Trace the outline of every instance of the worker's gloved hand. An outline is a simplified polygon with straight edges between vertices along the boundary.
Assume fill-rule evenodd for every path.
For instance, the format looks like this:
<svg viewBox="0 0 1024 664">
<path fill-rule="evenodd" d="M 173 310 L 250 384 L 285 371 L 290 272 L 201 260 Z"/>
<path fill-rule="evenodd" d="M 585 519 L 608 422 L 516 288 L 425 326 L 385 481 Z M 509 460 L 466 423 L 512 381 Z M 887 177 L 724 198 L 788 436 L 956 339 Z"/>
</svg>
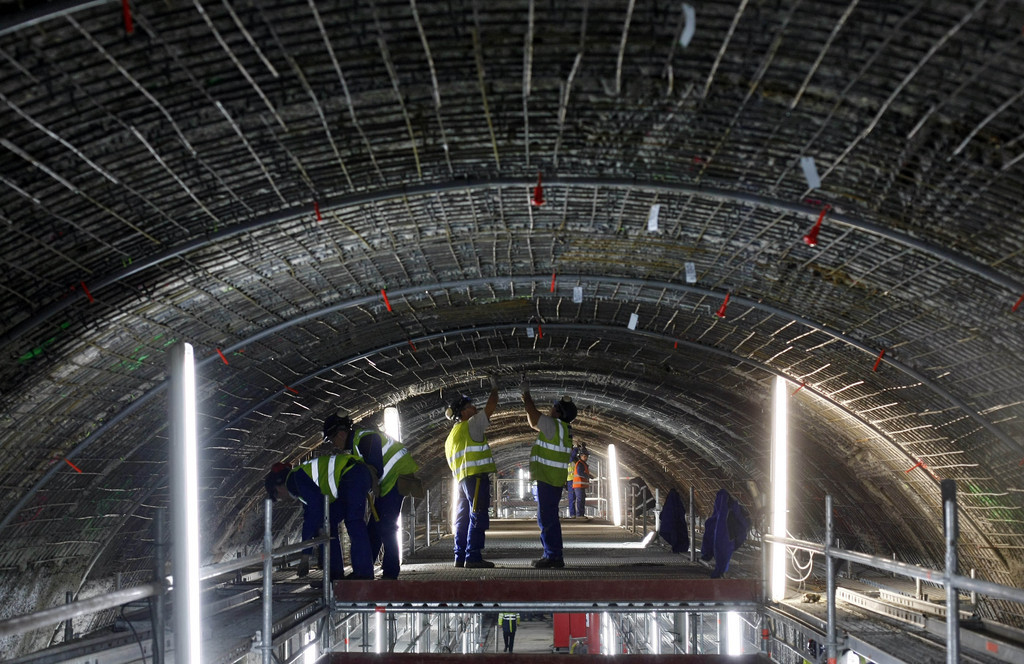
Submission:
<svg viewBox="0 0 1024 664">
<path fill-rule="evenodd" d="M 304 577 L 308 575 L 310 570 L 310 563 L 308 555 L 302 555 L 299 563 L 297 569 L 297 577 Z"/>
<path fill-rule="evenodd" d="M 496 378 L 492 375 L 488 377 L 491 389 L 496 391 L 497 389 L 498 391 L 498 383 Z"/>
<path fill-rule="evenodd" d="M 529 393 L 530 389 L 530 384 L 528 380 L 524 378 L 519 387 L 521 393 L 525 394 Z"/>
</svg>

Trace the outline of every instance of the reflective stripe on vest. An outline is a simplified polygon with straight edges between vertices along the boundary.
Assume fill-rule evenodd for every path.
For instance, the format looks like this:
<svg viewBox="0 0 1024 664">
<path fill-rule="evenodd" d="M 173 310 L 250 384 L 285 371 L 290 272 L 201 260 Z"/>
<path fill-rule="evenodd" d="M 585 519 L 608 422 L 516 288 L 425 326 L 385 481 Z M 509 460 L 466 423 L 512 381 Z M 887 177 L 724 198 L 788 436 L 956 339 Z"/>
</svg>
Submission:
<svg viewBox="0 0 1024 664">
<path fill-rule="evenodd" d="M 531 450 L 530 467 L 531 478 L 538 481 L 542 481 L 550 485 L 560 487 L 566 482 L 565 470 L 569 464 L 571 456 L 572 442 L 571 432 L 568 424 L 556 419 L 557 433 L 554 440 L 548 440 L 541 431 Z"/>
<path fill-rule="evenodd" d="M 445 445 L 445 452 L 449 467 L 458 481 L 474 475 L 478 475 L 496 472 L 496 467 L 493 460 L 490 447 L 486 440 L 482 442 L 475 441 L 470 437 L 468 422 L 463 421 L 455 424 L 448 436 Z"/>
<path fill-rule="evenodd" d="M 309 476 L 320 490 L 322 494 L 330 497 L 332 502 L 338 497 L 338 485 L 341 477 L 350 470 L 358 459 L 354 454 L 341 454 L 323 457 L 318 457 L 308 462 L 299 465 L 293 472 L 301 470 Z"/>
<path fill-rule="evenodd" d="M 412 474 L 420 468 L 404 446 L 380 431 L 364 429 L 356 432 L 353 437 L 353 453 L 359 458 L 363 458 L 358 447 L 362 437 L 366 435 L 376 435 L 383 441 L 382 450 L 383 466 L 382 475 L 379 479 L 380 496 L 387 495 L 396 484 L 399 475 Z"/>
<path fill-rule="evenodd" d="M 578 460 L 575 465 L 575 469 L 573 475 L 573 488 L 585 488 L 589 487 L 590 481 L 588 476 L 589 472 L 589 467 L 587 463 L 581 460 Z M 581 470 L 580 465 L 582 463 L 582 473 L 578 472 Z"/>
</svg>

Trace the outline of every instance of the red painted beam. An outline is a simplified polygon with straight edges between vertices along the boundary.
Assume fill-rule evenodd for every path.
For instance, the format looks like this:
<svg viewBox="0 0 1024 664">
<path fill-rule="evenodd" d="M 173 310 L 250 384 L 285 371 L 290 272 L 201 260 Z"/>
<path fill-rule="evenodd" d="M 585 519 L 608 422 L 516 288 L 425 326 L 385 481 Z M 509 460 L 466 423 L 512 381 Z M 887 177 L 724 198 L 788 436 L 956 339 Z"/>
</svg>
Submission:
<svg viewBox="0 0 1024 664">
<path fill-rule="evenodd" d="M 625 661 L 631 664 L 770 664 L 771 659 L 764 655 L 756 654 L 735 656 L 715 655 L 670 655 L 628 654 Z M 466 661 L 467 655 L 460 654 L 436 653 L 425 654 L 407 653 L 370 654 L 358 653 L 331 653 L 328 660 L 333 664 L 379 664 L 383 661 L 401 661 L 405 660 L 425 664 L 450 664 L 456 661 Z M 470 661 L 474 664 L 496 664 L 518 660 L 528 661 L 532 664 L 565 664 L 567 653 L 524 653 L 520 654 L 496 653 L 472 653 Z M 597 663 L 606 664 L 610 661 L 608 656 L 597 654 L 574 654 L 569 661 L 575 664 Z"/>
<path fill-rule="evenodd" d="M 577 579 L 553 580 L 518 580 L 502 579 L 453 581 L 449 580 L 415 581 L 341 581 L 335 583 L 335 596 L 338 601 L 362 604 L 417 603 L 436 603 L 455 604 L 523 602 L 528 603 L 556 602 L 561 603 L 597 602 L 602 603 L 721 602 L 757 602 L 760 595 L 760 581 L 746 579 L 593 579 L 583 584 Z"/>
</svg>

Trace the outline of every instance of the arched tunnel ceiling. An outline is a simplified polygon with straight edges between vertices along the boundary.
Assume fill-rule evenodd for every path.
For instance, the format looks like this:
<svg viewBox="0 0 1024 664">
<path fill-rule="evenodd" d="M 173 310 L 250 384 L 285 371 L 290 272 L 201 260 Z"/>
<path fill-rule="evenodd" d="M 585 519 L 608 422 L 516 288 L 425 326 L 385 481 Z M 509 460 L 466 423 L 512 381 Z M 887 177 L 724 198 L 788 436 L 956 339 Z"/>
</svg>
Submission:
<svg viewBox="0 0 1024 664">
<path fill-rule="evenodd" d="M 406 439 L 431 483 L 443 478 L 444 403 L 460 391 L 485 399 L 484 376 L 498 376 L 503 396 L 491 433 L 500 466 L 522 464 L 530 439 L 515 386 L 526 372 L 541 399 L 570 393 L 582 407 L 575 434 L 599 452 L 614 442 L 633 470 L 660 489 L 696 487 L 703 505 L 724 485 L 752 506 L 768 486 L 768 397 L 774 375 L 790 380 L 795 477 L 790 493 L 796 535 L 820 536 L 824 493 L 834 494 L 841 537 L 862 550 L 935 565 L 943 559 L 938 480 L 958 480 L 965 523 L 961 559 L 992 580 L 1019 585 L 1024 563 L 1024 369 L 1020 301 L 1024 288 L 1024 37 L 1024 10 L 1010 2 L 698 2 L 692 42 L 679 2 L 293 2 L 151 3 L 0 3 L 0 213 L 3 223 L 0 568 L 12 613 L 76 590 L 149 579 L 153 512 L 167 505 L 166 350 L 181 340 L 195 345 L 199 362 L 206 556 L 212 561 L 256 543 L 261 477 L 272 462 L 316 453 L 320 419 L 337 407 L 371 419 L 386 405 L 399 405 Z M 800 158 L 813 157 L 821 186 L 806 180 Z M 801 241 L 820 222 L 816 247 Z"/>
</svg>

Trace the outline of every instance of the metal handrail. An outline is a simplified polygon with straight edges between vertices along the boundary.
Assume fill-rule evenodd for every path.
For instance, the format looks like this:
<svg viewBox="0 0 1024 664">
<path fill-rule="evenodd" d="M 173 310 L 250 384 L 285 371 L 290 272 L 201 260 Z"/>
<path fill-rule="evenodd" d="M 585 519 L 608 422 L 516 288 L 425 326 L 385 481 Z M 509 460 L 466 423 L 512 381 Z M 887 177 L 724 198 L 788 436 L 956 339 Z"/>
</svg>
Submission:
<svg viewBox="0 0 1024 664">
<path fill-rule="evenodd" d="M 946 579 L 943 571 L 853 551 L 832 547 L 829 554 L 837 558 L 917 579 L 925 580 L 940 586 L 946 587 Z M 1024 603 L 1024 590 L 961 575 L 951 575 L 950 582 L 954 588 L 972 591 L 992 597 L 1020 603 Z M 825 551 L 824 545 L 797 539 L 777 536 L 766 533 L 763 540 L 772 543 L 779 543 L 792 547 L 821 554 Z"/>
<path fill-rule="evenodd" d="M 0 638 L 20 634 L 41 628 L 50 627 L 56 623 L 120 606 L 135 601 L 163 594 L 173 587 L 173 577 L 169 575 L 162 581 L 157 581 L 118 590 L 54 607 L 14 617 L 0 622 Z M 204 580 L 245 567 L 262 564 L 265 558 L 263 553 L 224 563 L 207 566 L 200 569 L 200 578 Z M 275 549 L 272 553 L 272 558 L 278 558 L 289 555 L 320 543 L 326 543 L 329 539 L 324 536 Z"/>
</svg>

